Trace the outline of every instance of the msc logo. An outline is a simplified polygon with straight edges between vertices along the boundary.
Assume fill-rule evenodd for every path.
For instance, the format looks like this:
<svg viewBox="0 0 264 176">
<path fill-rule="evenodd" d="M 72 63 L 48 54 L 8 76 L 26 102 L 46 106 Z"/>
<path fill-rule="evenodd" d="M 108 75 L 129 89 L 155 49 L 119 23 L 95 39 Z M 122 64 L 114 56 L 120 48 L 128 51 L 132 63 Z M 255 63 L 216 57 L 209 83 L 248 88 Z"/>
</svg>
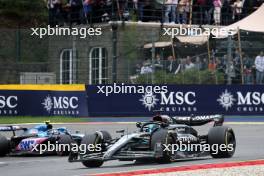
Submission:
<svg viewBox="0 0 264 176">
<path fill-rule="evenodd" d="M 187 93 L 181 92 L 170 92 L 169 96 L 168 97 L 165 93 L 161 93 L 161 105 L 181 105 L 185 104 L 190 105 L 194 105 L 196 102 L 195 98 L 196 96 L 195 92 L 185 92 Z"/>
<path fill-rule="evenodd" d="M 225 90 L 225 92 L 223 92 L 217 100 L 222 107 L 226 109 L 226 111 L 234 105 L 234 103 L 236 100 L 233 95 L 232 93 L 228 92 L 228 90 Z"/>
<path fill-rule="evenodd" d="M 150 111 L 151 111 L 151 109 L 155 107 L 158 103 L 159 101 L 161 106 L 191 106 L 195 105 L 196 101 L 196 99 L 195 101 L 196 96 L 195 92 L 172 92 L 168 93 L 162 92 L 160 94 L 160 99 L 158 99 L 156 95 L 155 95 L 151 92 L 146 92 L 148 93 L 144 94 L 140 100 L 145 107 L 146 108 Z M 174 108 L 170 110 L 173 110 L 176 111 L 176 108 Z M 177 111 L 179 111 L 182 109 L 177 108 Z M 170 111 L 169 110 L 167 107 L 168 111 Z"/>
<path fill-rule="evenodd" d="M 12 109 L 16 108 L 18 104 L 17 105 L 18 97 L 16 96 L 0 96 L 0 109 L 2 109 L 7 108 Z"/>
<path fill-rule="evenodd" d="M 72 110 L 77 109 L 79 105 L 78 104 L 78 97 L 68 97 L 64 96 L 60 97 L 55 97 L 47 96 L 44 100 L 42 104 L 46 110 L 50 113 L 52 109 L 53 110 Z"/>
<path fill-rule="evenodd" d="M 264 111 L 262 105 L 264 105 L 264 93 L 258 92 L 241 92 L 239 91 L 235 93 L 237 94 L 233 94 L 227 91 L 226 89 L 225 92 L 223 92 L 217 100 L 222 107 L 226 109 L 226 111 L 230 108 L 231 108 L 235 105 L 237 106 L 237 110 L 240 111 L 246 111 L 244 112 L 251 111 L 257 111 L 261 112 Z"/>
<path fill-rule="evenodd" d="M 154 94 L 151 92 L 147 92 L 145 95 L 144 94 L 140 100 L 145 107 L 146 109 L 147 107 L 150 112 L 151 110 L 151 109 L 155 107 L 155 106 L 159 100 L 159 99 L 156 98 L 156 95 L 152 95 Z"/>
</svg>

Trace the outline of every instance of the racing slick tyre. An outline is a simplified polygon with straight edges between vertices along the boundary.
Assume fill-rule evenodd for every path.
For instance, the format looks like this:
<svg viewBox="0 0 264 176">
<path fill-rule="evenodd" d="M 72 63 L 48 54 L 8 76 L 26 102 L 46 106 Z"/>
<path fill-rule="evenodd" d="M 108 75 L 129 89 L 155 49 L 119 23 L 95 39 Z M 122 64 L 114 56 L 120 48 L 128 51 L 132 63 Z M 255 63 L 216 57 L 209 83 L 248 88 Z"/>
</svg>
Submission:
<svg viewBox="0 0 264 176">
<path fill-rule="evenodd" d="M 60 135 L 60 137 L 58 141 L 58 144 L 66 145 L 71 146 L 72 143 L 77 143 L 70 137 L 72 136 L 66 135 Z M 60 156 L 66 156 L 70 154 L 71 148 L 69 148 L 65 146 L 66 147 L 61 147 L 66 150 L 62 151 L 56 151 L 57 155 Z"/>
<path fill-rule="evenodd" d="M 81 143 L 81 145 L 85 145 L 88 146 L 92 144 L 93 145 L 99 144 L 101 143 L 101 139 L 98 139 L 98 135 L 97 134 L 93 134 L 91 135 L 85 135 L 82 140 Z M 102 166 L 102 164 L 105 162 L 102 160 L 88 160 L 86 161 L 82 161 L 82 164 L 87 167 L 94 168 Z M 87 149 L 86 154 L 88 154 L 93 153 Z"/>
<path fill-rule="evenodd" d="M 6 155 L 7 153 L 8 155 L 9 149 L 9 143 L 8 139 L 4 136 L 0 135 L 0 157 L 2 157 Z"/>
<path fill-rule="evenodd" d="M 211 147 L 211 149 L 210 153 L 213 158 L 228 158 L 232 157 L 235 152 L 236 146 L 236 140 L 235 135 L 232 129 L 232 128 L 224 126 L 217 126 L 210 129 L 208 135 L 208 142 Z M 212 151 L 212 146 L 214 145 L 218 145 L 218 151 Z M 225 145 L 226 149 L 222 150 L 220 146 L 222 145 L 223 147 L 223 143 Z"/>
<path fill-rule="evenodd" d="M 112 140 L 112 138 L 111 134 L 107 131 L 98 131 L 102 133 L 103 137 L 103 142 L 104 142 Z"/>
<path fill-rule="evenodd" d="M 157 162 L 162 164 L 165 163 L 169 163 L 175 160 L 173 156 L 172 151 L 167 151 L 163 150 L 165 149 L 164 145 L 174 144 L 175 142 L 175 140 L 173 136 L 168 133 L 168 130 L 164 129 L 161 129 L 155 132 L 154 133 L 151 138 L 151 150 L 154 151 L 156 151 L 155 150 L 157 143 L 159 143 L 161 144 L 161 148 L 163 153 L 162 152 L 162 157 L 156 158 L 156 160 Z"/>
</svg>

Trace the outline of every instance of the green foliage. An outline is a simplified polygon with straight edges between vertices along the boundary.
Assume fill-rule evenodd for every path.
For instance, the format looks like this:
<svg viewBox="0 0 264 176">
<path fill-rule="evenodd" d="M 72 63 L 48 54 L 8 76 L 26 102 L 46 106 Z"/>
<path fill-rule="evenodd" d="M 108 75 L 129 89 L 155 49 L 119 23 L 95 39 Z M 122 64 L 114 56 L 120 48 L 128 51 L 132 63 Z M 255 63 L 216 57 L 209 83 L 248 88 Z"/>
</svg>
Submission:
<svg viewBox="0 0 264 176">
<path fill-rule="evenodd" d="M 151 83 L 156 84 L 223 84 L 224 82 L 224 74 L 219 72 L 212 72 L 208 70 L 199 71 L 194 69 L 186 71 L 177 74 L 167 73 L 164 71 L 158 71 L 153 74 L 153 78 L 152 76 L 151 74 L 140 75 L 136 81 L 136 83 L 141 84 Z M 153 83 L 152 80 L 152 78 L 153 79 Z"/>
<path fill-rule="evenodd" d="M 43 123 L 45 121 L 50 120 L 52 124 L 53 123 L 69 123 L 82 122 L 86 122 L 90 120 L 86 118 L 68 117 L 55 117 L 57 116 L 51 117 L 41 117 L 23 116 L 19 116 L 21 117 L 15 116 L 9 116 L 7 117 L 0 117 L 0 124 L 13 124 L 30 123 Z"/>
<path fill-rule="evenodd" d="M 135 25 L 136 26 L 131 25 L 133 26 L 126 27 L 124 34 L 124 54 L 126 59 L 130 60 L 134 60 L 136 59 L 138 55 L 137 51 L 138 45 L 137 47 L 138 39 L 137 26 Z"/>
<path fill-rule="evenodd" d="M 18 24 L 24 26 L 25 24 L 29 26 L 38 25 L 46 23 L 47 21 L 48 14 L 45 1 L 43 0 L 0 0 L 0 16 L 4 18 L 7 22 L 5 24 L 3 20 L 0 24 L 3 25 L 11 26 L 18 25 Z M 12 25 L 10 21 L 12 21 L 17 24 Z"/>
</svg>

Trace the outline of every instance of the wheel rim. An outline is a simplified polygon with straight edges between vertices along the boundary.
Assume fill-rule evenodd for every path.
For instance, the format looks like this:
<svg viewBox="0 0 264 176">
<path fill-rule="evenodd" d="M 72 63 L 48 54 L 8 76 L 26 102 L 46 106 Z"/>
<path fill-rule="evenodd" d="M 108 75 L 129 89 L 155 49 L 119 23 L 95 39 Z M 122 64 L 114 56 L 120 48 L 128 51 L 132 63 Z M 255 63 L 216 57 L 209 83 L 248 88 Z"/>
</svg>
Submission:
<svg viewBox="0 0 264 176">
<path fill-rule="evenodd" d="M 232 155 L 234 154 L 236 147 L 236 142 L 235 137 L 233 133 L 229 131 L 228 133 L 227 131 L 226 140 L 226 145 L 228 145 L 232 144 L 233 146 L 233 150 L 232 151 L 228 151 L 229 154 Z"/>
<path fill-rule="evenodd" d="M 171 151 L 167 151 L 166 153 L 169 157 L 169 160 L 172 162 L 176 160 L 175 154 L 173 154 L 172 148 Z M 171 145 L 169 144 L 173 145 L 174 144 L 173 139 L 174 138 L 170 135 L 169 134 L 166 138 L 166 145 Z"/>
</svg>

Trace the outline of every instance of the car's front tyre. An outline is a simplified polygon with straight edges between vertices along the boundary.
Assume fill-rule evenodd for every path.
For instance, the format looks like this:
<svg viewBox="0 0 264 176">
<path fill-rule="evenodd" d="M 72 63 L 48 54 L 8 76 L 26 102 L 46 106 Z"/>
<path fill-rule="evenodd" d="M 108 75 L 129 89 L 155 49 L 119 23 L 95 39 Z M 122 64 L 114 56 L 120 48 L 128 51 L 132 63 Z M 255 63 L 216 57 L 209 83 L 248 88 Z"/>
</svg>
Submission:
<svg viewBox="0 0 264 176">
<path fill-rule="evenodd" d="M 151 150 L 154 151 L 157 144 L 159 143 L 161 144 L 161 148 L 163 151 L 163 153 L 162 157 L 156 158 L 156 160 L 157 162 L 162 164 L 165 163 L 169 163 L 173 161 L 175 161 L 174 154 L 173 156 L 172 151 L 166 151 L 163 149 L 165 149 L 164 145 L 174 144 L 175 143 L 175 139 L 173 137 L 169 132 L 168 134 L 168 130 L 164 129 L 159 129 L 158 131 L 154 132 L 154 133 L 151 138 Z"/>
<path fill-rule="evenodd" d="M 81 142 L 81 146 L 82 144 L 88 146 L 92 144 L 93 145 L 101 145 L 101 147 L 103 147 L 103 144 L 106 142 L 111 140 L 112 138 L 109 132 L 105 131 L 100 131 L 96 133 L 91 135 L 85 135 L 82 140 Z M 104 162 L 103 160 L 95 160 L 97 159 L 90 161 L 92 160 L 83 161 L 82 164 L 87 167 L 93 168 L 102 166 Z M 91 151 L 87 150 L 85 154 L 93 153 Z M 100 149 L 104 150 L 103 149 L 103 148 Z M 100 152 L 102 152 L 101 150 Z"/>
</svg>

